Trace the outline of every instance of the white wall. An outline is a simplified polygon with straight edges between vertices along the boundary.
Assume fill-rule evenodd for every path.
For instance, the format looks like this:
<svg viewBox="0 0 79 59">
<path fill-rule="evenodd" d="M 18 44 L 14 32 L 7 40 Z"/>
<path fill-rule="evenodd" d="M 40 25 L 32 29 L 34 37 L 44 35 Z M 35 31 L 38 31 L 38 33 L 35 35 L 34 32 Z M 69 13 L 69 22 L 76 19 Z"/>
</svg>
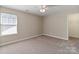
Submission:
<svg viewBox="0 0 79 59">
<path fill-rule="evenodd" d="M 58 7 L 56 7 L 54 9 L 52 9 L 52 11 L 50 12 L 50 15 L 48 15 L 48 16 L 44 17 L 44 19 L 43 22 L 44 22 L 43 25 L 44 28 L 43 28 L 43 34 L 46 34 L 46 35 L 53 36 L 53 37 L 57 37 L 57 38 L 65 39 L 68 40 L 68 32 L 70 32 L 68 31 L 68 17 L 70 14 L 79 13 L 79 6 L 72 5 L 72 6 L 71 5 L 67 5 L 67 6 L 58 6 Z M 53 12 L 53 10 L 55 11 Z M 76 29 L 79 30 L 79 29 Z M 79 28 L 79 27 L 78 27 Z M 78 36 L 79 36 L 79 35 Z"/>
<path fill-rule="evenodd" d="M 48 36 L 56 37 L 62 39 L 68 40 L 68 36 L 67 25 L 67 16 L 63 14 L 55 14 L 53 15 L 52 15 L 44 17 L 44 18 L 43 22 L 44 20 L 43 26 L 44 26 L 43 30 L 45 35 L 50 35 Z"/>
<path fill-rule="evenodd" d="M 15 40 L 19 39 L 17 40 L 21 39 L 33 36 L 42 34 L 42 17 L 37 16 L 35 15 L 27 14 L 23 12 L 11 9 L 1 7 L 3 8 L 0 9 L 1 11 L 0 12 L 10 13 L 13 14 L 17 15 L 18 19 L 17 18 L 18 22 L 18 26 L 17 24 L 18 28 L 18 34 L 12 35 L 8 35 L 0 37 L 0 43 L 6 42 L 9 41 Z"/>
<path fill-rule="evenodd" d="M 69 35 L 70 37 L 74 37 L 79 38 L 79 13 L 75 13 L 77 14 L 71 14 L 68 16 L 69 24 Z"/>
</svg>

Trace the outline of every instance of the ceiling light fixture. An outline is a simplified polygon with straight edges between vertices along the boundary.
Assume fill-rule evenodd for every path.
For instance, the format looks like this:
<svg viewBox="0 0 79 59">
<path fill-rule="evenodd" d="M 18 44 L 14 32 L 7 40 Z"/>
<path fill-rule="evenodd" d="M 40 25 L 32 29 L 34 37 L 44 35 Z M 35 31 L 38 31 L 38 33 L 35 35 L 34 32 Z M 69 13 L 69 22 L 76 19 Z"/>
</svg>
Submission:
<svg viewBox="0 0 79 59">
<path fill-rule="evenodd" d="M 40 9 L 40 12 L 44 13 L 46 10 L 44 9 Z"/>
<path fill-rule="evenodd" d="M 46 12 L 47 8 L 47 6 L 45 5 L 41 5 L 40 13 L 41 12 L 42 13 Z"/>
</svg>

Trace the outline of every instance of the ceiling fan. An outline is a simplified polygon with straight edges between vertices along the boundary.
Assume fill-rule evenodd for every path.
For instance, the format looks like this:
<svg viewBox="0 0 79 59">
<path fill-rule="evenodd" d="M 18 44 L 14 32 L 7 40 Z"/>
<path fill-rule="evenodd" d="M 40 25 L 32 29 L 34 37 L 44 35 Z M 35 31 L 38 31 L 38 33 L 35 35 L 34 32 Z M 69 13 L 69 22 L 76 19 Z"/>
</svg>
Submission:
<svg viewBox="0 0 79 59">
<path fill-rule="evenodd" d="M 48 6 L 49 8 L 53 6 L 53 7 L 58 5 L 41 5 L 40 7 L 40 11 L 41 13 L 45 13 L 48 9 Z"/>
<path fill-rule="evenodd" d="M 48 8 L 47 5 L 41 5 L 40 7 L 40 11 L 41 13 L 45 13 Z"/>
</svg>

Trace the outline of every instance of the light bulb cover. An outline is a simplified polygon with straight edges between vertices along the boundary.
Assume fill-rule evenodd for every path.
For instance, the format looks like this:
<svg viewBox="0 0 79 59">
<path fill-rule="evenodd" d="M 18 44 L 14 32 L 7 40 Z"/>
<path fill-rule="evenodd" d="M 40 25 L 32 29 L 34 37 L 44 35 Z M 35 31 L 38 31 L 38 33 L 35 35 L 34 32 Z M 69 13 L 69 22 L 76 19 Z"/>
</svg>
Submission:
<svg viewBox="0 0 79 59">
<path fill-rule="evenodd" d="M 40 13 L 41 12 L 42 13 L 46 12 L 47 8 L 47 6 L 45 5 L 41 5 Z"/>
<path fill-rule="evenodd" d="M 40 9 L 40 12 L 44 13 L 46 10 L 44 9 Z"/>
</svg>

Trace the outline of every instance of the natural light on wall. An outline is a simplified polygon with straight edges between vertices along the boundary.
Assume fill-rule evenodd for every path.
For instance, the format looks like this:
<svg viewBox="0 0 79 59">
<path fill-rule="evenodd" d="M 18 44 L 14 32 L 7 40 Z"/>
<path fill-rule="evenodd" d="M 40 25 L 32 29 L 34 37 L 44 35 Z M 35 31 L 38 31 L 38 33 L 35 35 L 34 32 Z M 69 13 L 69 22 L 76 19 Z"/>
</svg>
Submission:
<svg viewBox="0 0 79 59">
<path fill-rule="evenodd" d="M 72 37 L 79 38 L 79 13 L 75 13 L 77 14 L 72 14 L 68 15 L 69 25 L 69 37 Z"/>
<path fill-rule="evenodd" d="M 17 16 L 12 14 L 2 13 L 0 13 L 0 36 L 6 35 L 17 34 Z"/>
</svg>

